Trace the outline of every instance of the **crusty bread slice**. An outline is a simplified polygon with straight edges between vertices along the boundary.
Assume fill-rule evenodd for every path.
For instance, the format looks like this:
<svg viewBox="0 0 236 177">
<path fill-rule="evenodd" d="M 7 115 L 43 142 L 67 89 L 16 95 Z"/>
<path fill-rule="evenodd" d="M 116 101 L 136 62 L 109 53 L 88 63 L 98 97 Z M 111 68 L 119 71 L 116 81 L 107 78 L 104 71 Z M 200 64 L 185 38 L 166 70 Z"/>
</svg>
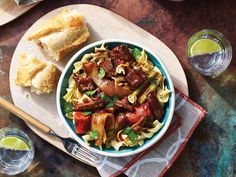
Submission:
<svg viewBox="0 0 236 177">
<path fill-rule="evenodd" d="M 36 42 L 39 46 L 43 48 L 48 55 L 57 61 L 65 58 L 65 56 L 78 47 L 83 43 L 86 42 L 90 35 L 84 18 L 76 9 L 72 10 L 68 9 L 66 9 L 54 17 L 48 20 L 43 23 L 42 24 L 37 31 L 28 36 L 28 40 L 32 40 Z"/>
<path fill-rule="evenodd" d="M 57 83 L 59 78 L 60 72 L 56 66 L 50 62 L 46 62 L 39 60 L 36 58 L 32 56 L 24 54 L 21 54 L 19 60 L 20 60 L 16 78 L 16 85 L 23 87 L 31 87 L 31 92 L 35 92 L 36 94 L 40 94 L 49 93 L 55 90 Z"/>
<path fill-rule="evenodd" d="M 18 85 L 24 87 L 31 86 L 31 81 L 34 76 L 41 70 L 46 66 L 46 63 L 37 59 L 36 58 L 32 56 L 28 56 L 28 55 L 22 53 L 20 56 L 19 61 L 19 67 L 17 72 L 16 83 Z"/>
<path fill-rule="evenodd" d="M 59 72 L 60 73 L 56 66 L 50 62 L 48 62 L 46 67 L 42 70 L 32 79 L 31 92 L 35 92 L 36 94 L 40 94 L 49 93 L 55 90 L 59 76 Z"/>
</svg>

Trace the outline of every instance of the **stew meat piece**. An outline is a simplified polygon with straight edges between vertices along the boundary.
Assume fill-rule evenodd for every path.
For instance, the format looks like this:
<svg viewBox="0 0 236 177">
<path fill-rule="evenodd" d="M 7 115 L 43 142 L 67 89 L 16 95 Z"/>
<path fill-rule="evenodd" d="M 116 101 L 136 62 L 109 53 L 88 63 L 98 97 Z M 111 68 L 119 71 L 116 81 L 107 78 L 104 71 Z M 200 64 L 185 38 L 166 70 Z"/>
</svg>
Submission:
<svg viewBox="0 0 236 177">
<path fill-rule="evenodd" d="M 133 112 L 129 112 L 125 114 L 128 120 L 129 124 L 131 124 L 133 129 L 135 132 L 139 132 L 142 127 L 144 126 L 145 122 L 153 121 L 152 120 L 153 115 L 152 113 L 149 102 L 147 102 L 140 105 L 134 107 L 135 111 Z"/>
<path fill-rule="evenodd" d="M 99 97 L 98 99 L 98 97 L 93 100 L 93 101 L 85 103 L 77 104 L 74 106 L 74 111 L 82 111 L 80 112 L 87 111 L 92 111 L 90 110 L 94 111 L 104 108 L 106 104 L 106 101 Z"/>
<path fill-rule="evenodd" d="M 128 120 L 125 114 L 123 113 L 119 113 L 116 118 L 116 122 L 115 127 L 116 130 L 119 130 L 125 127 L 126 125 L 127 127 L 128 121 Z"/>
<path fill-rule="evenodd" d="M 153 92 L 152 92 L 148 94 L 147 97 L 147 101 L 150 103 L 151 109 L 155 117 L 158 121 L 161 121 L 161 119 L 164 113 L 163 109 L 158 100 L 154 94 Z"/>
<path fill-rule="evenodd" d="M 107 77 L 110 77 L 115 75 L 115 70 L 112 63 L 111 58 L 110 58 L 106 60 L 101 62 L 99 65 L 100 67 L 104 69 L 107 75 Z"/>
<path fill-rule="evenodd" d="M 110 51 L 110 55 L 113 62 L 114 62 L 115 66 L 119 66 L 117 65 L 122 64 L 128 62 L 134 62 L 136 61 L 134 57 L 131 54 L 127 46 L 125 45 L 121 45 L 119 46 L 114 48 Z"/>
<path fill-rule="evenodd" d="M 84 92 L 90 90 L 92 90 L 96 89 L 96 85 L 95 84 L 90 76 L 82 77 L 78 74 L 75 73 L 73 76 L 74 81 L 75 79 L 76 84 L 80 91 Z"/>
<path fill-rule="evenodd" d="M 147 79 L 147 77 L 145 73 L 142 69 L 138 69 L 140 70 L 131 70 L 127 75 L 125 78 L 132 90 L 135 90 L 136 89 L 144 83 Z"/>
<path fill-rule="evenodd" d="M 123 110 L 133 111 L 134 110 L 133 106 L 130 105 L 127 97 L 125 97 L 121 100 L 119 100 L 115 102 L 115 107 L 119 109 L 125 109 Z"/>
<path fill-rule="evenodd" d="M 147 103 L 144 103 L 140 105 L 134 106 L 135 111 L 133 112 L 128 112 L 125 114 L 128 120 L 131 125 L 138 123 L 143 117 L 146 120 L 151 120 L 151 119 L 153 116 L 150 106 L 149 102 L 145 102 Z"/>
</svg>

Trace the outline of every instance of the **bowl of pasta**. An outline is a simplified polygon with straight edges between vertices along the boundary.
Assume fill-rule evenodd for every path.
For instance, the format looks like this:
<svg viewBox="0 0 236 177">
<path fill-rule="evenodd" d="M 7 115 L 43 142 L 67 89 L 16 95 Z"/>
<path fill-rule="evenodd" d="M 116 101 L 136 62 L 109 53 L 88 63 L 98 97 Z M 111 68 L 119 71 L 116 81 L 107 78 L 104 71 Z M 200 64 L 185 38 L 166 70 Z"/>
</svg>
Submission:
<svg viewBox="0 0 236 177">
<path fill-rule="evenodd" d="M 171 122 L 174 110 L 175 100 L 175 96 L 173 84 L 170 76 L 166 68 L 159 58 L 146 48 L 133 42 L 122 40 L 111 39 L 99 41 L 88 45 L 78 51 L 70 60 L 65 67 L 58 83 L 57 94 L 57 107 L 60 118 L 71 136 L 83 146 L 99 154 L 114 157 L 122 157 L 136 154 L 143 151 L 156 143 L 164 134 L 167 130 Z"/>
</svg>

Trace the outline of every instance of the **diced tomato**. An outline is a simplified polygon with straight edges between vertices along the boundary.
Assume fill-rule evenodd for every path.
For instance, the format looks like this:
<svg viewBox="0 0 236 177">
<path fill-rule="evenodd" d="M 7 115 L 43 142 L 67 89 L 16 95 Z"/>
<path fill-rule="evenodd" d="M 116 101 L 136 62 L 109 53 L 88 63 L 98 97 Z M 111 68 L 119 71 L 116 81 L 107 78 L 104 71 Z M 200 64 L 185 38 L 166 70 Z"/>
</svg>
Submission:
<svg viewBox="0 0 236 177">
<path fill-rule="evenodd" d="M 78 134 L 84 134 L 90 130 L 91 123 L 90 122 L 91 117 L 90 115 L 86 116 L 80 112 L 76 112 L 74 116 L 75 126 L 77 135 Z"/>
<path fill-rule="evenodd" d="M 126 113 L 126 117 L 127 117 L 130 124 L 132 125 L 136 123 L 143 117 L 146 119 L 148 119 L 152 117 L 153 116 L 151 110 L 150 104 L 147 102 L 145 103 L 134 107 L 135 111 L 134 112 L 130 112 Z"/>
</svg>

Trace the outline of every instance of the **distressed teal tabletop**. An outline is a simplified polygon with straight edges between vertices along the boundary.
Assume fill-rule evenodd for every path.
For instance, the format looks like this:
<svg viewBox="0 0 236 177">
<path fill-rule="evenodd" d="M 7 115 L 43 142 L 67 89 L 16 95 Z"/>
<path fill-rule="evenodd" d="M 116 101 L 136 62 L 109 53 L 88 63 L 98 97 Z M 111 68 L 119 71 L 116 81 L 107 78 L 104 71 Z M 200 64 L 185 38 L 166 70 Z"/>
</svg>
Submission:
<svg viewBox="0 0 236 177">
<path fill-rule="evenodd" d="M 25 31 L 39 18 L 48 12 L 58 7 L 65 5 L 79 3 L 86 3 L 98 5 L 109 9 L 134 23 L 156 36 L 170 47 L 179 59 L 185 71 L 189 86 L 189 91 L 191 99 L 198 103 L 208 111 L 207 115 L 199 125 L 191 138 L 187 144 L 184 151 L 165 175 L 167 177 L 231 177 L 236 176 L 235 168 L 236 166 L 236 66 L 236 60 L 234 52 L 236 47 L 236 5 L 235 0 L 229 0 L 225 1 L 219 0 L 186 0 L 180 3 L 173 2 L 166 0 L 69 0 L 45 0 L 29 11 L 17 19 L 5 25 L 0 27 L 0 95 L 11 101 L 11 96 L 9 86 L 9 71 L 11 59 L 16 46 Z M 30 130 L 23 121 L 20 120 L 12 114 L 0 108 L 0 127 L 17 127 L 27 133 L 34 142 L 36 150 L 36 155 L 30 168 L 25 172 L 16 177 L 74 177 L 78 176 L 89 177 L 99 176 L 97 170 L 80 162 L 75 160 L 41 139 Z M 228 38 L 232 45 L 233 49 L 233 56 L 232 61 L 228 69 L 218 77 L 214 79 L 207 78 L 195 72 L 191 67 L 187 61 L 186 54 L 186 44 L 191 35 L 200 30 L 208 28 L 222 32 Z"/>
</svg>

